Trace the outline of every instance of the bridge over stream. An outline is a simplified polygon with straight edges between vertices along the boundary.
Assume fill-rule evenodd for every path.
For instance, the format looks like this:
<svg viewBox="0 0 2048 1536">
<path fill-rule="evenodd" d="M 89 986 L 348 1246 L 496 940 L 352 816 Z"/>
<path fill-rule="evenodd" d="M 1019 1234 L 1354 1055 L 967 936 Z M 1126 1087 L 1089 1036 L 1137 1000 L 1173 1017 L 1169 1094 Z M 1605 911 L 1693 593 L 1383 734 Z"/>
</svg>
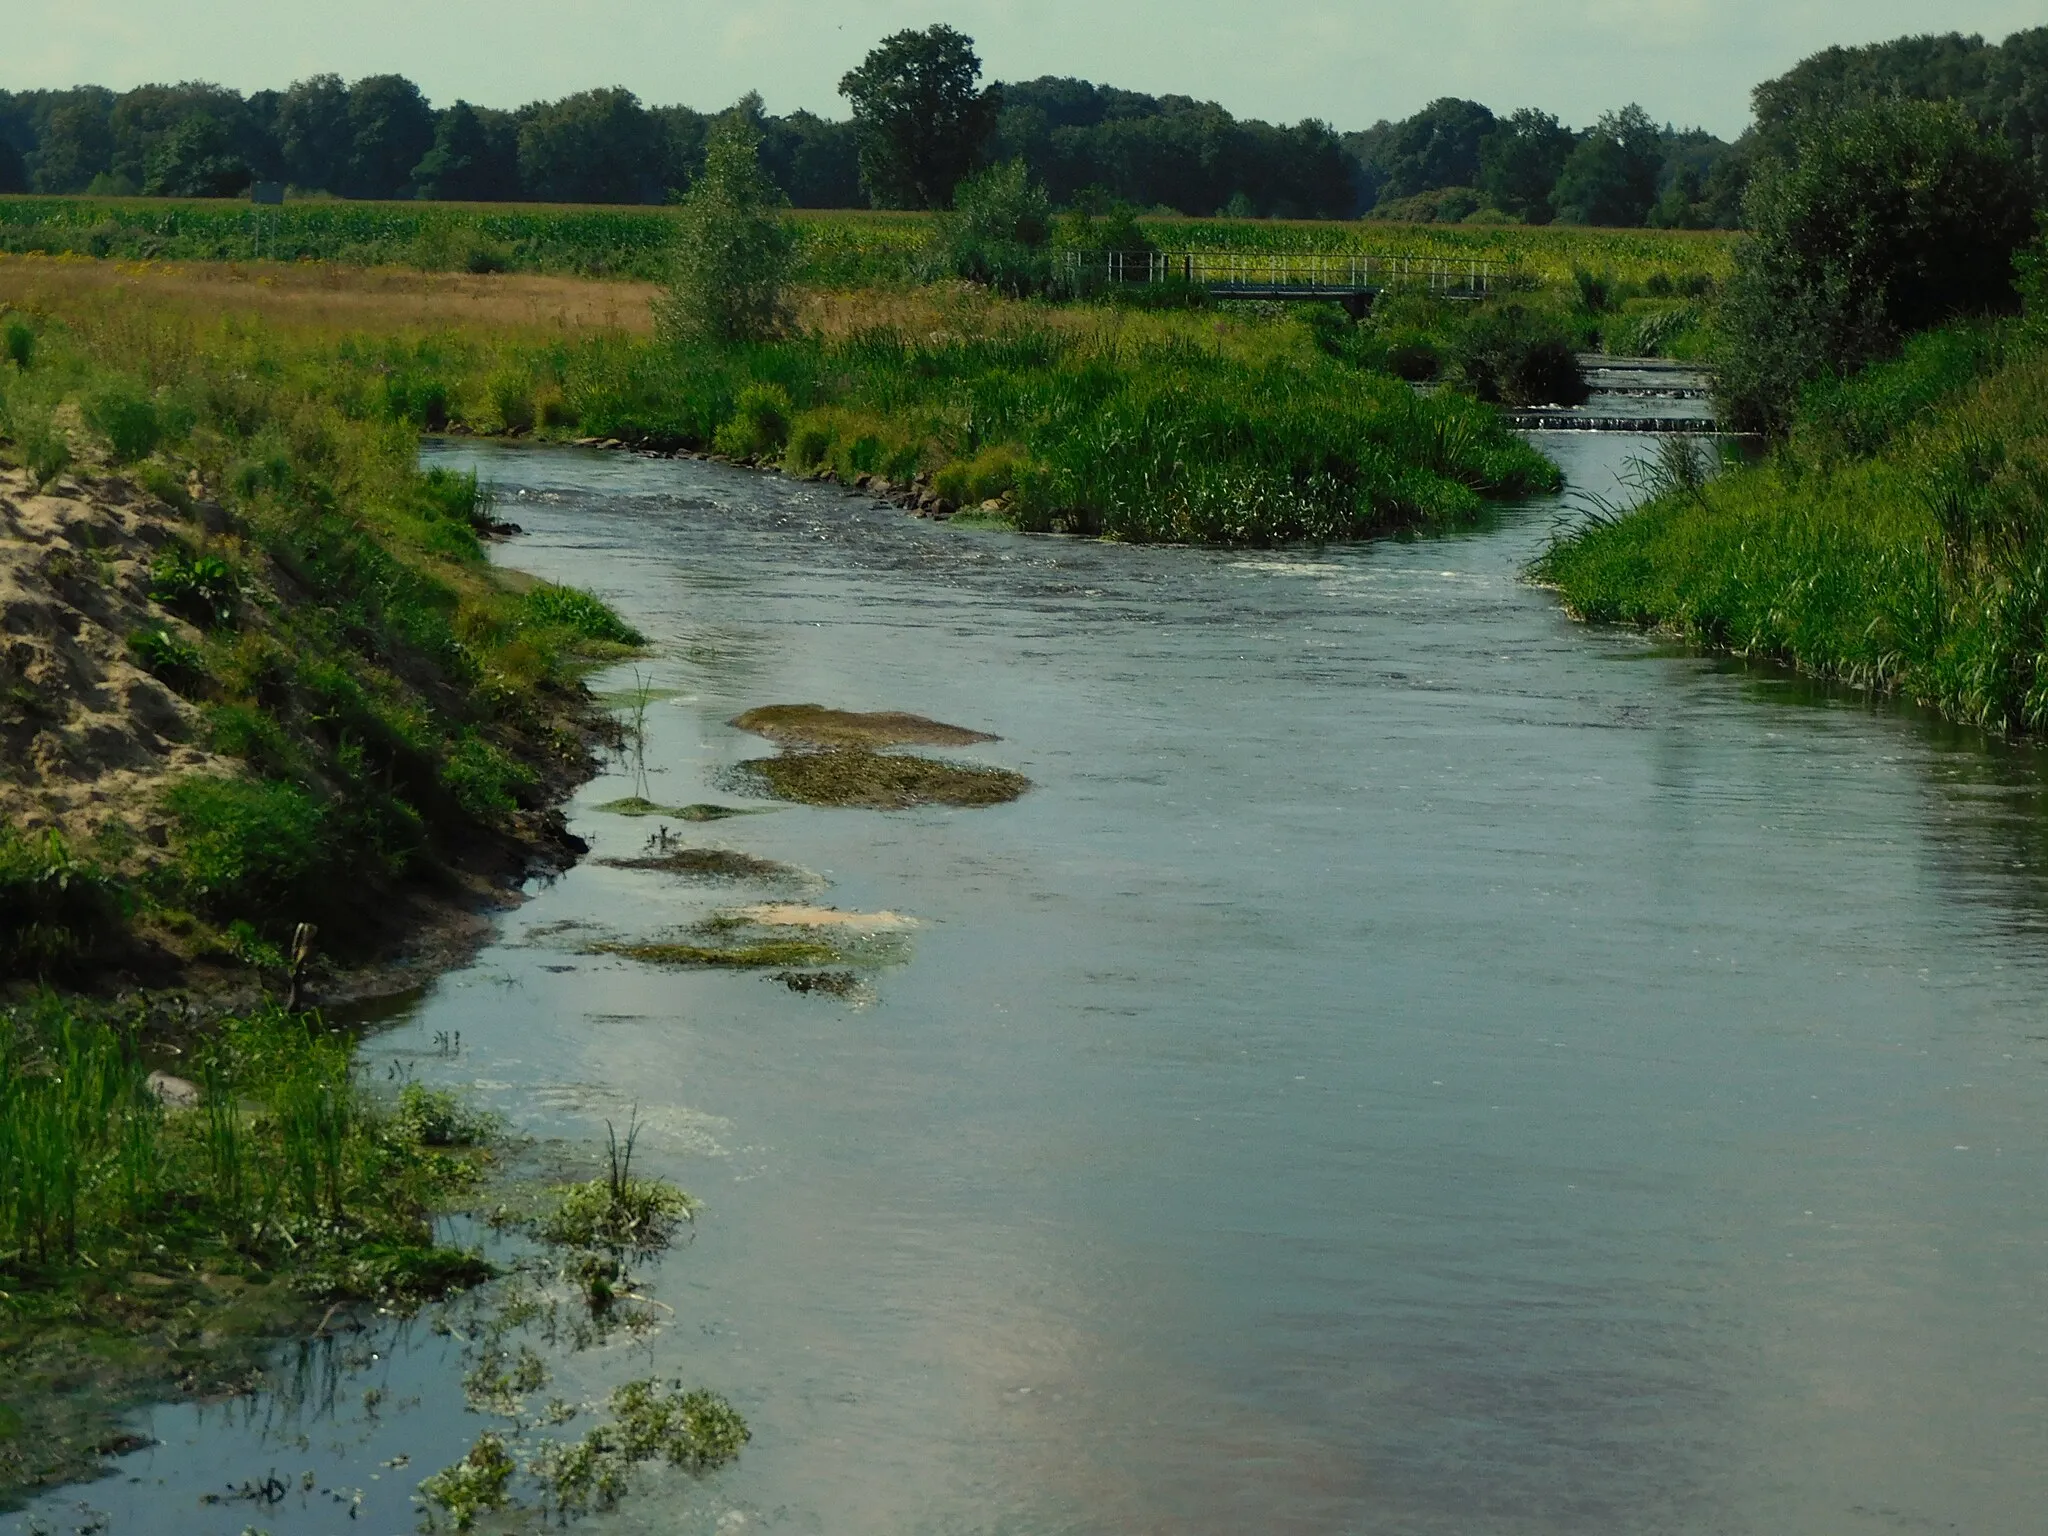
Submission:
<svg viewBox="0 0 2048 1536">
<path fill-rule="evenodd" d="M 1073 289 L 1174 284 L 1202 289 L 1216 299 L 1336 302 L 1356 318 L 1362 318 L 1381 294 L 1391 291 L 1427 292 L 1441 298 L 1476 300 L 1492 292 L 1503 278 L 1490 261 L 1402 255 L 1288 254 L 1210 252 L 1074 251 L 1061 253 L 1063 275 Z"/>
</svg>

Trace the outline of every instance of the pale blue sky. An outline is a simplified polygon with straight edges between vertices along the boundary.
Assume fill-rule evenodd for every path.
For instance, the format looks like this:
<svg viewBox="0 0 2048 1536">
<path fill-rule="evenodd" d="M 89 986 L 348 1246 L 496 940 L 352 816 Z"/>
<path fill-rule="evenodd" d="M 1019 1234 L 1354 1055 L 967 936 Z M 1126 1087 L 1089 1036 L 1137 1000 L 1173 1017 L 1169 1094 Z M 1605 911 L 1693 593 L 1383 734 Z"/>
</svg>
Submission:
<svg viewBox="0 0 2048 1536">
<path fill-rule="evenodd" d="M 1315 115 L 1348 129 L 1407 114 L 1437 95 L 1468 95 L 1500 109 L 1536 104 L 1580 125 L 1610 107 L 1637 99 L 1655 116 L 1733 136 L 1747 120 L 1747 88 L 1819 48 L 1927 31 L 1976 31 L 1993 38 L 2048 20 L 2040 0 L 1324 0 L 834 0 L 764 0 L 738 7 L 695 0 L 554 0 L 326 0 L 0 0 L 0 86 L 16 89 L 91 81 L 122 89 L 146 81 L 209 78 L 247 91 L 315 73 L 405 72 L 439 104 L 459 96 L 498 107 L 602 84 L 624 84 L 649 101 L 717 108 L 756 88 L 775 112 L 801 107 L 838 117 L 837 78 L 890 30 L 944 20 L 974 36 L 992 77 L 1070 74 L 1158 93 L 1173 91 L 1217 100 L 1238 114 L 1288 121 Z"/>
</svg>

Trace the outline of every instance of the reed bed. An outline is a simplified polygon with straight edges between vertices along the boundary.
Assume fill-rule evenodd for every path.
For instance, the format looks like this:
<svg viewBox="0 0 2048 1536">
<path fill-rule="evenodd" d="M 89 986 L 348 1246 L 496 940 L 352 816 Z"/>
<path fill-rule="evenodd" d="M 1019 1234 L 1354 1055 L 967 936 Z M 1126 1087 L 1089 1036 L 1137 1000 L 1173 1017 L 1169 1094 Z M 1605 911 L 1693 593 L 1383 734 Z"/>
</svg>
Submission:
<svg viewBox="0 0 2048 1536">
<path fill-rule="evenodd" d="M 481 1260 L 434 1242 L 435 1209 L 474 1179 L 485 1124 L 421 1088 L 395 1101 L 367 1093 L 351 1065 L 351 1041 L 308 1016 L 271 1008 L 225 1021 L 182 1062 L 192 1079 L 153 1078 L 137 1031 L 80 1013 L 46 995 L 0 1019 L 0 1273 L 15 1314 L 70 1306 L 91 1277 L 209 1267 L 243 1273 L 290 1273 L 316 1298 L 432 1295 L 481 1277 Z"/>
</svg>

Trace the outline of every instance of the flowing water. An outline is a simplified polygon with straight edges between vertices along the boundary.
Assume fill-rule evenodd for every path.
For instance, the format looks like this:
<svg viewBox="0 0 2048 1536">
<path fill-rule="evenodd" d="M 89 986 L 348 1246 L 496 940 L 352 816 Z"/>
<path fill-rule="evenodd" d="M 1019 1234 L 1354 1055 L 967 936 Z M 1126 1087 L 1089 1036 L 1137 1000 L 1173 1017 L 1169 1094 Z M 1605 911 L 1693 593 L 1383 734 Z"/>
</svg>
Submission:
<svg viewBox="0 0 2048 1536">
<path fill-rule="evenodd" d="M 638 1108 L 642 1161 L 707 1201 L 695 1238 L 652 1277 L 675 1321 L 649 1341 L 579 1356 L 564 1390 L 655 1371 L 726 1392 L 755 1430 L 740 1462 L 703 1482 L 671 1477 L 590 1529 L 846 1533 L 1850 1533 L 2037 1530 L 2048 1502 L 2048 849 L 2038 760 L 1903 711 L 1573 624 L 1518 575 L 1559 512 L 1536 502 L 1464 537 L 1269 554 L 1133 548 L 933 526 L 834 492 L 688 461 L 450 446 L 436 460 L 480 467 L 525 530 L 508 562 L 603 592 L 653 638 L 644 753 L 581 792 L 570 814 L 600 855 L 635 854 L 655 826 L 594 809 L 632 792 L 669 804 L 732 798 L 720 770 L 767 748 L 722 722 L 764 702 L 914 710 L 1003 738 L 956 755 L 1022 769 L 1036 787 L 1011 807 L 883 813 L 793 807 L 680 831 L 814 871 L 819 902 L 916 916 L 902 961 L 874 973 L 869 1004 L 795 993 L 764 975 L 664 971 L 579 952 L 592 935 L 655 936 L 748 895 L 588 862 L 536 891 L 472 968 L 447 978 L 369 1048 L 373 1068 L 404 1055 L 542 1134 L 587 1138 Z M 296 1396 L 150 1415 L 157 1446 L 35 1511 L 51 1530 L 91 1505 L 118 1531 L 404 1531 L 412 1483 L 483 1427 L 455 1407 L 446 1337 L 374 1337 Z M 1582 434 L 1543 440 L 1580 485 L 1606 492 L 1631 442 Z M 255 1501 L 195 1499 L 277 1470 Z"/>
</svg>

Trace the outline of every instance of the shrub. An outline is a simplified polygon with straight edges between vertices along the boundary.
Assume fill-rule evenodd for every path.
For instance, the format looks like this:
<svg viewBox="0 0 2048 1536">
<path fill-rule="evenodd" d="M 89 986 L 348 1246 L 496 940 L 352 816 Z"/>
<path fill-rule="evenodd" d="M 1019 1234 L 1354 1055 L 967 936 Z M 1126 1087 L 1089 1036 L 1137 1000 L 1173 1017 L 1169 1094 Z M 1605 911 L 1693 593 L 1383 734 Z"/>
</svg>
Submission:
<svg viewBox="0 0 2048 1536">
<path fill-rule="evenodd" d="M 624 621 L 598 598 L 577 588 L 543 582 L 525 594 L 521 601 L 520 627 L 565 630 L 582 639 L 632 646 L 644 643 L 644 637 Z"/>
<path fill-rule="evenodd" d="M 62 834 L 53 829 L 37 838 L 10 827 L 0 829 L 0 957 L 10 975 L 58 972 L 89 955 L 126 912 L 126 891 L 118 879 L 91 860 L 77 857 Z"/>
<path fill-rule="evenodd" d="M 447 384 L 439 379 L 421 378 L 408 374 L 393 374 L 385 377 L 382 384 L 382 413 L 390 419 L 432 431 L 437 431 L 447 426 L 451 413 L 451 395 Z"/>
<path fill-rule="evenodd" d="M 1467 387 L 1481 400 L 1514 406 L 1550 404 L 1577 405 L 1586 399 L 1589 391 L 1567 333 L 1517 303 L 1479 313 L 1454 338 L 1453 374 L 1457 381 Z"/>
<path fill-rule="evenodd" d="M 441 770 L 441 782 L 467 814 L 485 823 L 498 820 L 517 807 L 519 792 L 532 787 L 534 774 L 492 743 L 470 730 L 460 737 Z"/>
<path fill-rule="evenodd" d="M 182 695 L 193 695 L 204 687 L 207 676 L 204 661 L 200 651 L 163 627 L 137 631 L 129 636 L 126 643 L 137 665 Z"/>
<path fill-rule="evenodd" d="M 502 430 L 508 433 L 520 434 L 530 432 L 537 419 L 531 382 L 524 374 L 505 369 L 491 376 L 485 387 L 490 406 Z"/>
<path fill-rule="evenodd" d="M 667 290 L 655 306 L 658 328 L 671 339 L 700 338 L 722 343 L 764 338 L 780 332 L 789 317 L 784 291 L 796 257 L 796 238 L 780 215 L 783 198 L 759 166 L 759 133 L 744 115 L 728 114 L 714 122 L 707 141 L 705 163 L 685 200 L 678 222 L 673 272 Z"/>
<path fill-rule="evenodd" d="M 152 567 L 151 597 L 169 611 L 202 628 L 228 625 L 234 620 L 241 587 L 232 568 L 221 558 L 173 548 L 158 556 Z"/>
<path fill-rule="evenodd" d="M 1814 116 L 1803 127 L 1793 162 L 1767 161 L 1757 171 L 1745 205 L 1753 237 L 1738 248 L 1736 270 L 1721 309 L 1722 353 L 1718 384 L 1724 419 L 1733 428 L 1779 435 L 1790 428 L 1802 387 L 1825 374 L 1842 376 L 1894 352 L 1903 336 L 1959 316 L 2014 308 L 2013 258 L 2033 229 L 2027 183 L 2004 139 L 1985 135 L 1956 104 L 1898 99 Z"/>
<path fill-rule="evenodd" d="M 107 442 L 113 458 L 118 463 L 128 463 L 148 456 L 157 446 L 162 434 L 162 427 L 155 403 L 135 386 L 125 381 L 118 381 L 104 386 L 89 395 L 83 404 L 83 415 L 87 424 Z"/>
<path fill-rule="evenodd" d="M 741 391 L 736 402 L 733 416 L 720 427 L 714 437 L 713 447 L 722 454 L 740 459 L 779 454 L 788 440 L 793 407 L 787 392 L 775 384 L 750 384 Z"/>
<path fill-rule="evenodd" d="M 263 773 L 280 774 L 290 766 L 292 759 L 291 749 L 282 725 L 258 706 L 238 703 L 215 705 L 208 713 L 209 736 L 215 750 L 242 759 Z"/>
<path fill-rule="evenodd" d="M 1048 249 L 1053 229 L 1050 203 L 1044 188 L 1033 180 L 1021 159 L 994 166 L 961 182 L 955 190 L 955 213 L 941 217 L 934 233 L 954 275 L 1017 298 L 1041 292 L 1051 279 Z"/>
<path fill-rule="evenodd" d="M 26 372 L 33 365 L 36 349 L 36 334 L 23 318 L 10 316 L 0 331 L 0 349 L 19 371 Z"/>
<path fill-rule="evenodd" d="M 1443 368 L 1442 355 L 1436 343 L 1426 336 L 1409 335 L 1388 341 L 1385 354 L 1385 368 L 1396 377 L 1411 382 L 1429 382 L 1439 377 Z"/>
<path fill-rule="evenodd" d="M 436 466 L 426 470 L 418 484 L 420 498 L 430 518 L 451 522 L 477 533 L 488 532 L 498 524 L 493 512 L 494 494 L 482 485 L 475 471 L 458 471 Z"/>
<path fill-rule="evenodd" d="M 970 459 L 954 461 L 941 468 L 934 478 L 934 488 L 938 494 L 962 507 L 972 506 L 1013 491 L 1029 461 L 1024 449 L 1015 444 L 1003 443 L 987 447 Z"/>
<path fill-rule="evenodd" d="M 144 490 L 180 513 L 189 515 L 193 507 L 193 499 L 185 483 L 174 470 L 160 464 L 143 465 L 136 475 L 136 481 Z"/>
<path fill-rule="evenodd" d="M 209 910 L 222 915 L 254 913 L 280 902 L 305 899 L 312 877 L 319 872 L 331 853 L 332 830 L 326 809 L 297 784 L 195 776 L 176 783 L 163 793 L 163 806 L 171 820 L 171 848 L 176 861 L 173 878 L 183 894 Z"/>
</svg>

